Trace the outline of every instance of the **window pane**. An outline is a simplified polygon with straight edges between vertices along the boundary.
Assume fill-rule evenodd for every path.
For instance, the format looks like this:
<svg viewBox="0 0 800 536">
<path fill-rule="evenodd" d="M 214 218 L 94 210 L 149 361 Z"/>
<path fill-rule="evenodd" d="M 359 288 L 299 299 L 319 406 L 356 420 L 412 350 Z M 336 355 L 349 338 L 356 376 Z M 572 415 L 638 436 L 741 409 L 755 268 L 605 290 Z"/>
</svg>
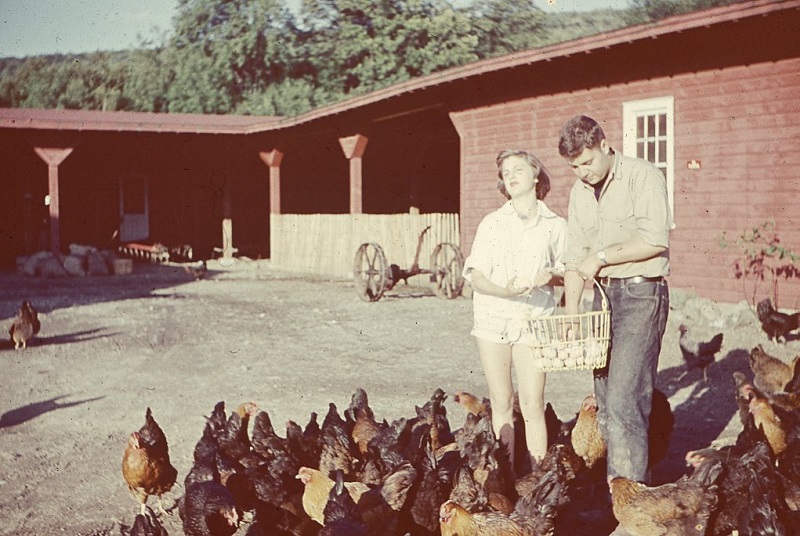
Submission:
<svg viewBox="0 0 800 536">
<path fill-rule="evenodd" d="M 644 136 L 644 117 L 639 115 L 636 119 L 637 125 L 636 137 L 639 138 L 643 138 Z"/>
<path fill-rule="evenodd" d="M 652 116 L 652 115 L 647 117 L 648 126 L 647 127 L 647 135 L 651 137 L 655 135 L 656 134 L 655 127 L 655 116 Z"/>
<path fill-rule="evenodd" d="M 658 119 L 659 117 L 659 127 L 658 134 L 661 136 L 666 136 L 667 134 L 667 120 L 666 122 L 667 117 L 666 114 L 659 114 Z"/>
<path fill-rule="evenodd" d="M 644 143 L 640 142 L 637 142 L 636 146 L 637 150 L 637 155 L 635 155 L 639 158 L 644 158 Z"/>
<path fill-rule="evenodd" d="M 661 139 L 658 143 L 658 162 L 665 163 L 667 159 L 666 154 L 667 156 L 667 143 L 665 139 Z"/>
<path fill-rule="evenodd" d="M 647 141 L 647 160 L 651 162 L 655 162 L 655 142 L 651 141 Z"/>
</svg>

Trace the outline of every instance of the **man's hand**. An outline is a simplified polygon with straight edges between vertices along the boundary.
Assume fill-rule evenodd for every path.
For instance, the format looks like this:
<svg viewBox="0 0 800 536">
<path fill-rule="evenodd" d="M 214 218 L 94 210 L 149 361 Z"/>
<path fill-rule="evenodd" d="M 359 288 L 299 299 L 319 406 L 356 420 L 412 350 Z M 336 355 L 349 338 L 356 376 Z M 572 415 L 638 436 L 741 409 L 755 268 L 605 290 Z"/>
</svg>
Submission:
<svg viewBox="0 0 800 536">
<path fill-rule="evenodd" d="M 600 259 L 595 255 L 590 255 L 577 267 L 577 273 L 586 281 L 594 278 L 597 274 L 603 265 Z"/>
</svg>

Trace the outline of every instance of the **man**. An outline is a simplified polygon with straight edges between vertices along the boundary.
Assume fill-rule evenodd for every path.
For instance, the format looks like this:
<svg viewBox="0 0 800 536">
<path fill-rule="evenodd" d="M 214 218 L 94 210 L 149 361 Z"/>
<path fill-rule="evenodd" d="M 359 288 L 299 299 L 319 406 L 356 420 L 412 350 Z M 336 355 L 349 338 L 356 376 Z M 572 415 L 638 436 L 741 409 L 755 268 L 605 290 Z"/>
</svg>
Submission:
<svg viewBox="0 0 800 536">
<path fill-rule="evenodd" d="M 594 388 L 599 410 L 598 420 L 607 445 L 607 470 L 609 478 L 621 476 L 648 484 L 648 424 L 660 350 L 668 313 L 669 299 L 667 282 L 669 233 L 672 224 L 665 179 L 657 168 L 645 160 L 623 156 L 610 146 L 600 125 L 590 117 L 579 115 L 568 120 L 560 132 L 559 152 L 579 178 L 571 189 L 568 213 L 568 239 L 565 257 L 565 305 L 567 314 L 579 313 L 579 305 L 586 281 L 597 279 L 608 297 L 611 314 L 611 342 L 607 368 L 594 370 Z M 595 309 L 599 309 L 600 295 L 595 291 Z"/>
</svg>

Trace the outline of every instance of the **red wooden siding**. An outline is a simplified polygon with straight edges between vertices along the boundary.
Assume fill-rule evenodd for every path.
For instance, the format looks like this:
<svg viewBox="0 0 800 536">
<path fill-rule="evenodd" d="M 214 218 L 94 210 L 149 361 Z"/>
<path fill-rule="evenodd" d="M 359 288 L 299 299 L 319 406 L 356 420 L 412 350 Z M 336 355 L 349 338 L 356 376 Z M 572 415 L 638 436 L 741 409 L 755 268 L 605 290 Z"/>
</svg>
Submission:
<svg viewBox="0 0 800 536">
<path fill-rule="evenodd" d="M 742 282 L 733 277 L 733 263 L 738 250 L 719 248 L 721 233 L 735 239 L 741 231 L 773 219 L 784 245 L 800 253 L 800 174 L 790 155 L 800 143 L 800 58 L 677 75 L 526 99 L 450 114 L 462 138 L 462 245 L 467 253 L 481 218 L 504 201 L 495 188 L 496 178 L 494 159 L 500 150 L 515 147 L 531 149 L 546 163 L 554 179 L 547 201 L 551 208 L 565 216 L 569 190 L 576 179 L 557 152 L 557 135 L 563 122 L 576 113 L 586 113 L 601 121 L 613 147 L 622 147 L 622 102 L 671 95 L 675 100 L 675 229 L 672 235 L 672 261 L 671 284 L 720 301 L 736 302 L 750 297 L 743 292 Z M 780 305 L 800 309 L 800 281 L 780 284 Z M 701 170 L 688 170 L 686 164 L 693 159 L 701 161 Z M 762 284 L 762 296 L 768 288 Z"/>
</svg>

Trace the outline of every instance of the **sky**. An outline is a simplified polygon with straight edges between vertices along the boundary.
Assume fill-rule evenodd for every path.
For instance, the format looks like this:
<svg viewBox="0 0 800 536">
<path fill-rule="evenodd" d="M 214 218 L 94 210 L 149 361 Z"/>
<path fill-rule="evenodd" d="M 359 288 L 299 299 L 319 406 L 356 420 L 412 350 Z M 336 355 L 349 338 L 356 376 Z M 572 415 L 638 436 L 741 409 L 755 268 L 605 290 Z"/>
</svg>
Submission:
<svg viewBox="0 0 800 536">
<path fill-rule="evenodd" d="M 143 39 L 158 39 L 159 34 L 170 30 L 178 0 L 0 0 L 0 57 L 20 57 L 59 53 L 82 53 L 100 51 L 124 50 L 137 47 Z M 588 10 L 602 8 L 626 8 L 629 0 L 536 0 L 537 5 L 544 10 L 563 11 Z M 288 0 L 289 8 L 296 9 L 301 0 Z M 454 0 L 455 4 L 464 0 Z"/>
</svg>

